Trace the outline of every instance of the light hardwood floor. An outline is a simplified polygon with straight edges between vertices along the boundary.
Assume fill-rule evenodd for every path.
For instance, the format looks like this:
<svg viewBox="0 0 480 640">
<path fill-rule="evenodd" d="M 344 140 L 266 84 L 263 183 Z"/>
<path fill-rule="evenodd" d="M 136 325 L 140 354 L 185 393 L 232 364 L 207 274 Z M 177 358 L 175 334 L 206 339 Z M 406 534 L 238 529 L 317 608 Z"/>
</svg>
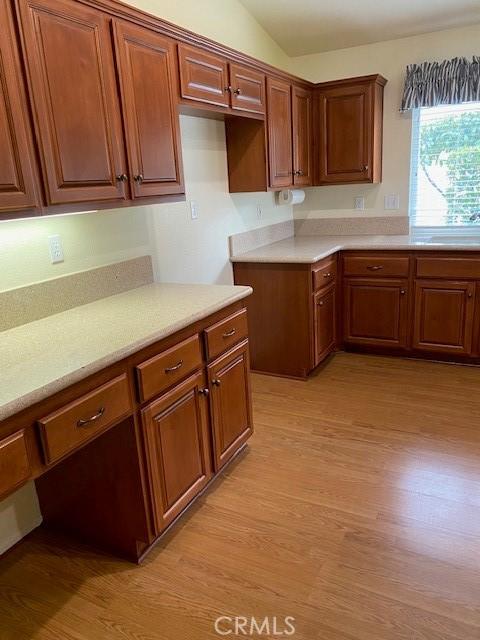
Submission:
<svg viewBox="0 0 480 640">
<path fill-rule="evenodd" d="M 240 456 L 140 567 L 120 562 L 38 530 L 0 562 L 0 640 L 202 640 L 217 637 L 212 626 L 217 616 L 295 617 L 295 640 L 480 640 L 480 369 L 380 357 L 337 354 L 308 383 L 255 375 L 253 384 L 256 433 L 247 452 Z"/>
</svg>

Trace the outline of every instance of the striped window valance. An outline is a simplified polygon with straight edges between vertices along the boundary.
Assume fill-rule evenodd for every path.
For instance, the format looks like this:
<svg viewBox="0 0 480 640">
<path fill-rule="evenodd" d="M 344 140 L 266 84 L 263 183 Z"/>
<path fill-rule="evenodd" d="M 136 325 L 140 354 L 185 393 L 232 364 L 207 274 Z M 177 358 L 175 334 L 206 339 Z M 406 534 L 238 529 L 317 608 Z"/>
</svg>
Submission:
<svg viewBox="0 0 480 640">
<path fill-rule="evenodd" d="M 454 104 L 476 101 L 480 101 L 480 56 L 474 56 L 472 60 L 465 58 L 456 58 L 439 62 L 427 62 L 409 65 L 407 69 L 405 85 L 401 108 L 401 111 L 407 111 L 415 108 Z"/>
</svg>

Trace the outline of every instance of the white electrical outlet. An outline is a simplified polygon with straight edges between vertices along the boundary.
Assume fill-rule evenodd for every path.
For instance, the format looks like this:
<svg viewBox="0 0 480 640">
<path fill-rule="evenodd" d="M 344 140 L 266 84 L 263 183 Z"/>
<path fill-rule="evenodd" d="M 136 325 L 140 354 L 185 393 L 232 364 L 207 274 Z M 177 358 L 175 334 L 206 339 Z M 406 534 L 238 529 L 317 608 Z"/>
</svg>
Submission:
<svg viewBox="0 0 480 640">
<path fill-rule="evenodd" d="M 198 206 L 196 202 L 194 201 L 190 201 L 190 207 L 191 219 L 194 220 L 198 219 L 199 215 Z"/>
<path fill-rule="evenodd" d="M 262 218 L 263 214 L 262 206 L 259 204 L 257 204 L 256 210 L 257 214 L 257 218 L 260 219 Z"/>
<path fill-rule="evenodd" d="M 387 210 L 398 210 L 400 207 L 399 199 L 399 195 L 397 194 L 390 194 L 385 196 L 384 201 L 384 209 Z"/>
<path fill-rule="evenodd" d="M 49 250 L 50 254 L 51 263 L 54 264 L 59 263 L 64 261 L 64 255 L 63 248 L 60 235 L 53 235 L 48 237 Z"/>
<path fill-rule="evenodd" d="M 363 196 L 359 196 L 354 198 L 354 209 L 357 210 L 364 210 L 365 208 L 365 199 Z"/>
</svg>

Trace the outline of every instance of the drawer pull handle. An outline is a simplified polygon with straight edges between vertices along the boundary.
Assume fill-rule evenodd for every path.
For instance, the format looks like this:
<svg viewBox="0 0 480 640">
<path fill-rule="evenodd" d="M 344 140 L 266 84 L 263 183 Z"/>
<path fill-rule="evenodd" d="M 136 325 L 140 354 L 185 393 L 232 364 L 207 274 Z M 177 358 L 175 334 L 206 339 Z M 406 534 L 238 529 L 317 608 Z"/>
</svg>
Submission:
<svg viewBox="0 0 480 640">
<path fill-rule="evenodd" d="M 105 413 L 105 407 L 101 407 L 94 415 L 88 418 L 84 419 L 79 419 L 77 422 L 77 427 L 82 427 L 87 426 L 99 420 Z"/>
<path fill-rule="evenodd" d="M 233 328 L 231 330 L 224 333 L 223 334 L 223 338 L 227 338 L 231 337 L 236 334 L 236 330 L 237 329 Z"/>
<path fill-rule="evenodd" d="M 169 367 L 165 368 L 165 373 L 170 373 L 176 371 L 182 367 L 183 365 L 183 360 L 180 360 L 176 365 Z"/>
<path fill-rule="evenodd" d="M 212 382 L 213 385 L 218 387 L 219 385 L 220 387 L 221 381 L 218 379 L 213 379 Z"/>
<path fill-rule="evenodd" d="M 322 277 L 326 278 L 324 279 L 332 277 L 332 275 L 329 271 L 328 273 L 324 274 L 324 276 Z"/>
<path fill-rule="evenodd" d="M 384 268 L 383 265 L 368 265 L 367 268 L 368 269 L 372 271 L 378 271 L 383 269 Z"/>
</svg>

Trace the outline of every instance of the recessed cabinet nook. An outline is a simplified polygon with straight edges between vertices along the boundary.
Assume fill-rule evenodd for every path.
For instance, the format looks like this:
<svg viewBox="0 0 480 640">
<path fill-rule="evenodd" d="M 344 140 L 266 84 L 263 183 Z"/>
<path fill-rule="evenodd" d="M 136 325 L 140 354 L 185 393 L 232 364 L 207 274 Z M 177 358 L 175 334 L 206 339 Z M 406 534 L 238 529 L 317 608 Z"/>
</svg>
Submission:
<svg viewBox="0 0 480 640">
<path fill-rule="evenodd" d="M 225 119 L 229 182 L 231 193 L 333 184 L 381 181 L 383 77 L 377 75 L 315 85 L 113 0 L 1 0 L 0 58 L 2 74 L 0 89 L 0 218 L 8 218 L 184 199 L 184 190 L 179 123 L 180 112 Z"/>
<path fill-rule="evenodd" d="M 343 251 L 313 264 L 278 264 L 238 262 L 234 264 L 235 284 L 250 284 L 255 291 L 247 303 L 251 332 L 251 348 L 252 368 L 258 371 L 294 377 L 305 377 L 331 353 L 341 349 L 480 364 L 480 257 L 478 252 L 416 251 L 383 251 Z"/>
</svg>

